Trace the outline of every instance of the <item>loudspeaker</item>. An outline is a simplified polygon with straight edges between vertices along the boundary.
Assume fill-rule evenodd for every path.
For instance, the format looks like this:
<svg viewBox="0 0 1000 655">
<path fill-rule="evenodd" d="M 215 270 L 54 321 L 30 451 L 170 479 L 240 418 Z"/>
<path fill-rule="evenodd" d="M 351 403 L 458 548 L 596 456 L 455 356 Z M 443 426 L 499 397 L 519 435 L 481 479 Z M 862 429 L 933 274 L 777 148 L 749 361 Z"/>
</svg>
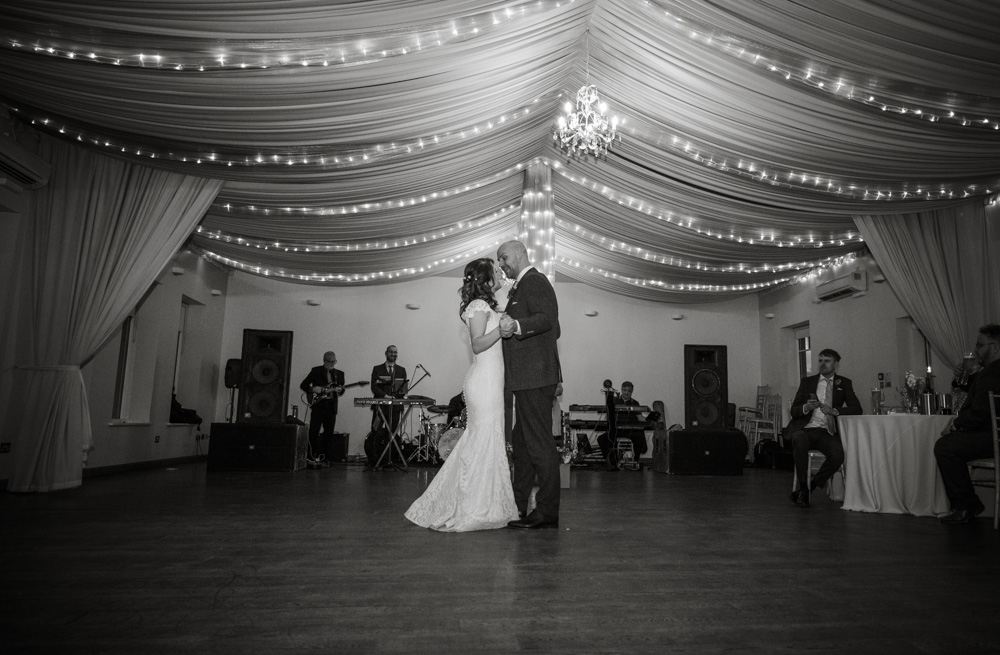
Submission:
<svg viewBox="0 0 1000 655">
<path fill-rule="evenodd" d="M 283 422 L 288 401 L 292 343 L 292 332 L 245 329 L 242 354 L 242 379 L 237 420 L 241 422 Z"/>
<path fill-rule="evenodd" d="M 242 359 L 234 359 L 227 360 L 224 375 L 224 383 L 226 388 L 239 388 L 242 379 L 243 373 Z"/>
<path fill-rule="evenodd" d="M 685 428 L 690 429 L 724 429 L 727 423 L 728 395 L 727 362 L 727 345 L 690 345 L 686 344 L 684 348 L 685 410 Z"/>
<path fill-rule="evenodd" d="M 278 424 L 212 423 L 211 427 L 207 470 L 266 471 L 296 471 L 305 467 L 308 442 L 308 428 L 304 426 Z"/>
<path fill-rule="evenodd" d="M 697 429 L 695 430 L 677 430 L 664 435 L 664 441 L 658 449 L 654 441 L 654 470 L 671 474 L 725 475 L 742 475 L 744 462 L 748 449 L 748 441 L 740 430 L 719 430 Z"/>
</svg>

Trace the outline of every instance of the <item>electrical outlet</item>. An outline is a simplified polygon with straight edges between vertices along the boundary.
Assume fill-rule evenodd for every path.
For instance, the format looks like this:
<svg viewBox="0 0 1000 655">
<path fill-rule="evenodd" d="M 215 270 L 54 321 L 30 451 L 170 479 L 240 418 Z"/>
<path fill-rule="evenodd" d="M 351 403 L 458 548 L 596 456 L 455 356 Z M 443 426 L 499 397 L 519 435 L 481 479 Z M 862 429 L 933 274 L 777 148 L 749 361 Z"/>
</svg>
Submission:
<svg viewBox="0 0 1000 655">
<path fill-rule="evenodd" d="M 0 443 L 0 453 L 9 453 L 11 445 L 10 442 L 2 442 L 4 443 Z"/>
<path fill-rule="evenodd" d="M 160 436 L 158 435 L 157 434 L 154 438 L 154 443 L 159 443 L 160 441 Z"/>
</svg>

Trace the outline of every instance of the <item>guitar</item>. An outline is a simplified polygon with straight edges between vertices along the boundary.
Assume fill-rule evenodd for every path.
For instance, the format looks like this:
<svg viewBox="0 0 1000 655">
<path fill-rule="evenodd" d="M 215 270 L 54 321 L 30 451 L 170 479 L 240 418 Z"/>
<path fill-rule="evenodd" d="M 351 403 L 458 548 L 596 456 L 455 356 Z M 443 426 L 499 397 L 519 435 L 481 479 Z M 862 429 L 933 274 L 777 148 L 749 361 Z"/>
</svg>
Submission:
<svg viewBox="0 0 1000 655">
<path fill-rule="evenodd" d="M 321 401 L 332 398 L 337 388 L 337 385 L 332 384 L 325 387 L 318 393 L 307 393 L 307 401 L 309 406 L 312 406 Z M 369 381 L 365 380 L 347 384 L 342 386 L 342 390 L 346 390 L 355 387 L 361 387 L 369 385 Z"/>
</svg>

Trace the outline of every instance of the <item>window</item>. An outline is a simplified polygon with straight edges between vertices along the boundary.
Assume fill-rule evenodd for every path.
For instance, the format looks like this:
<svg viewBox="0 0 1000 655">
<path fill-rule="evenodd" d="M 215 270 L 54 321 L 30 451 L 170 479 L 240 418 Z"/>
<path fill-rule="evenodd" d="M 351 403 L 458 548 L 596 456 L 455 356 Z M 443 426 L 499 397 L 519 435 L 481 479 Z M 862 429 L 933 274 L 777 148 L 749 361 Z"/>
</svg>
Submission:
<svg viewBox="0 0 1000 655">
<path fill-rule="evenodd" d="M 805 377 L 812 374 L 811 345 L 811 338 L 808 333 L 808 327 L 796 330 L 797 359 L 799 378 Z"/>
<path fill-rule="evenodd" d="M 116 375 L 115 390 L 113 400 L 112 419 L 123 420 L 128 419 L 126 408 L 130 407 L 130 395 L 132 386 L 129 382 L 132 376 L 132 368 L 134 364 L 134 357 L 136 317 L 134 312 L 124 319 L 121 329 L 118 363 Z"/>
</svg>

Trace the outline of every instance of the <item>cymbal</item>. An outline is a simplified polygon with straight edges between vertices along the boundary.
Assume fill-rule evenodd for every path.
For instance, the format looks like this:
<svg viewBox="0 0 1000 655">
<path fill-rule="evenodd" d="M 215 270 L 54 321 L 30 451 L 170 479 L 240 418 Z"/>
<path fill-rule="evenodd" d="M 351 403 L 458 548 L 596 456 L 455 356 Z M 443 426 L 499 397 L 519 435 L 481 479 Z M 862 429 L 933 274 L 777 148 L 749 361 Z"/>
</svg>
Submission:
<svg viewBox="0 0 1000 655">
<path fill-rule="evenodd" d="M 452 408 L 448 405 L 431 405 L 426 407 L 426 410 L 429 412 L 439 414 L 447 414 Z"/>
</svg>

